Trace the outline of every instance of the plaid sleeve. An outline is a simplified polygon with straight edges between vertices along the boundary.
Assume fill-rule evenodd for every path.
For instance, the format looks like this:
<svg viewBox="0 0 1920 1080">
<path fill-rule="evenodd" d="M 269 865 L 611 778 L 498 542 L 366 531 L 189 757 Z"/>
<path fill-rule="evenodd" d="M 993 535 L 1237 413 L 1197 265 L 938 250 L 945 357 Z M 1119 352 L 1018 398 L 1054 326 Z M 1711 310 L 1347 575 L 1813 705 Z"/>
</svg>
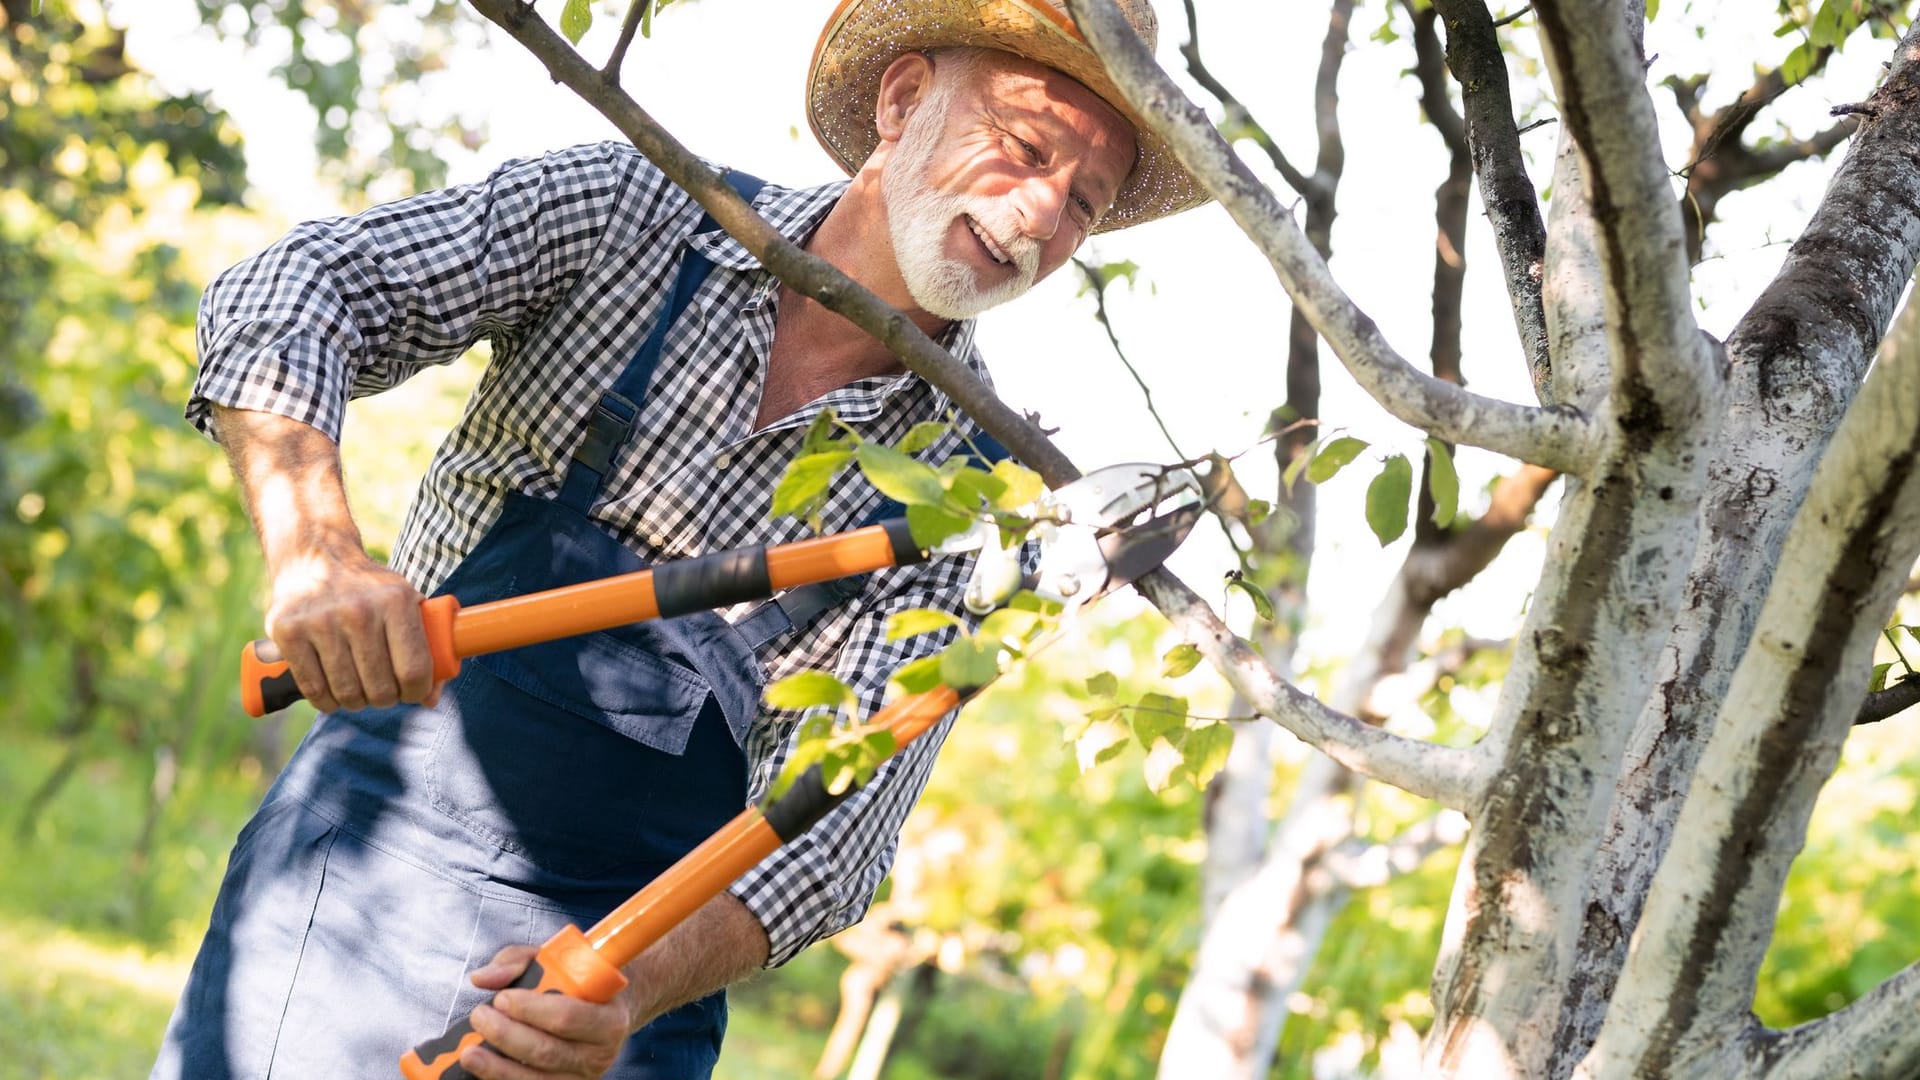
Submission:
<svg viewBox="0 0 1920 1080">
<path fill-rule="evenodd" d="M 769 968 L 783 965 L 808 946 L 860 922 L 894 860 L 900 829 L 924 788 L 956 714 L 951 711 L 933 727 L 881 767 L 870 782 L 806 832 L 764 860 L 735 883 L 730 890 L 760 921 L 770 939 Z M 965 612 L 960 602 L 974 562 L 970 557 L 940 559 L 927 564 L 877 574 L 861 596 L 851 632 L 835 663 L 835 673 L 855 690 L 868 716 L 885 704 L 888 679 L 901 665 L 942 650 L 956 635 L 950 630 L 888 642 L 885 624 L 894 613 L 919 607 L 952 612 L 976 626 L 978 619 Z M 1030 543 L 1021 554 L 1026 571 L 1035 569 L 1038 548 Z M 793 735 L 778 757 L 782 764 L 793 750 Z"/>
<path fill-rule="evenodd" d="M 275 245 L 220 274 L 203 295 L 198 324 L 201 368 L 185 415 L 210 436 L 210 404 L 272 412 L 310 424 L 338 440 L 347 399 L 393 387 L 426 366 L 454 360 L 484 334 L 506 335 L 534 320 L 575 283 L 591 260 L 624 189 L 645 161 L 630 149 L 604 142 L 507 164 L 479 183 L 430 192 L 355 215 L 300 224 Z"/>
</svg>

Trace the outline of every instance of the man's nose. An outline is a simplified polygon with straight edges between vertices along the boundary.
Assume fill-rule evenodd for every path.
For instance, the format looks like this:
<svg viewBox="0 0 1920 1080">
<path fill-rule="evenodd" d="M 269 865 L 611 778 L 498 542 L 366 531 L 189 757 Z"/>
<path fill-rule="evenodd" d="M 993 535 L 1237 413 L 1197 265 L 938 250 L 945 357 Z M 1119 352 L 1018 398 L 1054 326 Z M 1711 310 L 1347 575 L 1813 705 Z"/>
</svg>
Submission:
<svg viewBox="0 0 1920 1080">
<path fill-rule="evenodd" d="M 1058 232 L 1064 216 L 1068 195 L 1066 182 L 1063 178 L 1047 176 L 1033 176 L 1018 186 L 1014 193 L 1016 206 L 1021 216 L 1023 232 L 1034 239 L 1043 242 L 1049 240 Z"/>
</svg>

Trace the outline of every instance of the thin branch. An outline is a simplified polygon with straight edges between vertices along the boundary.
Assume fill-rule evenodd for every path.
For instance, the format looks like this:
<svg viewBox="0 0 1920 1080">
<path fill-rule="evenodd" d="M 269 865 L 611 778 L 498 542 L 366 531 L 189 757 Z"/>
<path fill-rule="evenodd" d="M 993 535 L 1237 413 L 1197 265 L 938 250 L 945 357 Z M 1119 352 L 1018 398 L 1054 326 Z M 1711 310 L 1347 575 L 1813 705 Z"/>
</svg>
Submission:
<svg viewBox="0 0 1920 1080">
<path fill-rule="evenodd" d="M 827 262 L 790 243 L 749 207 L 724 181 L 650 117 L 623 89 L 609 84 L 527 5 L 516 0 L 471 0 L 474 8 L 504 29 L 546 66 L 550 74 L 603 114 L 670 179 L 684 190 L 782 282 L 844 317 L 885 345 L 905 366 L 947 392 L 955 403 L 1053 487 L 1078 479 L 1080 472 L 1037 426 L 1004 403 L 962 364 L 929 338 L 906 317 Z"/>
<path fill-rule="evenodd" d="M 1203 601 L 1171 574 L 1159 569 L 1136 582 L 1136 586 L 1225 677 L 1239 695 L 1256 710 L 1352 771 L 1467 813 L 1489 781 L 1476 748 L 1446 747 L 1394 735 L 1331 708 L 1285 681 L 1245 642 L 1235 636 Z"/>
<path fill-rule="evenodd" d="M 601 70 L 601 75 L 611 85 L 618 85 L 627 52 L 653 0 L 628 0 L 629 6 L 622 23 L 619 36 L 607 62 Z"/>
<path fill-rule="evenodd" d="M 1644 60 L 1624 21 L 1558 1 L 1535 8 L 1548 65 L 1559 99 L 1559 112 L 1578 147 L 1588 197 L 1597 224 L 1604 279 L 1611 373 L 1609 400 L 1616 419 L 1640 438 L 1699 422 L 1700 413 L 1723 392 L 1724 375 L 1695 320 L 1684 253 L 1684 229 L 1671 195 L 1669 172 L 1661 156 L 1651 99 L 1646 90 Z"/>
<path fill-rule="evenodd" d="M 1537 192 L 1527 172 L 1514 118 L 1504 53 L 1483 0 L 1435 0 L 1433 7 L 1446 26 L 1446 63 L 1461 88 L 1466 131 L 1483 203 L 1492 226 L 1515 323 L 1535 389 L 1542 403 L 1554 402 L 1550 353 L 1542 296 L 1546 239 Z"/>
<path fill-rule="evenodd" d="M 1105 288 L 1109 281 L 1093 267 L 1075 255 L 1071 261 L 1082 274 L 1096 302 L 1095 318 L 1105 332 L 1115 355 L 1139 388 L 1146 407 L 1177 459 L 1185 461 L 1189 457 L 1180 447 L 1155 406 L 1151 389 L 1127 356 L 1115 332 L 1109 317 L 1104 297 Z"/>
<path fill-rule="evenodd" d="M 1200 52 L 1197 28 L 1197 18 L 1193 0 L 1183 0 L 1188 29 L 1188 40 L 1180 49 L 1189 73 L 1201 86 L 1222 103 L 1225 113 L 1224 127 L 1233 133 L 1234 137 L 1248 139 L 1260 147 L 1285 182 L 1301 196 L 1310 198 L 1323 193 L 1319 182 L 1303 173 L 1289 161 L 1268 132 L 1255 120 L 1236 95 L 1226 88 L 1203 62 Z"/>
<path fill-rule="evenodd" d="M 1500 28 L 1514 23 L 1532 11 L 1532 4 L 1527 4 L 1510 14 L 1493 21 L 1494 28 Z"/>
<path fill-rule="evenodd" d="M 1901 680 L 1878 691 L 1869 691 L 1853 722 L 1855 726 L 1874 723 L 1896 715 L 1920 702 L 1920 675 L 1909 674 Z"/>
<path fill-rule="evenodd" d="M 1591 463 L 1596 430 L 1589 419 L 1573 410 L 1532 408 L 1473 394 L 1417 371 L 1393 350 L 1375 324 L 1341 290 L 1289 214 L 1240 161 L 1199 108 L 1184 96 L 1157 64 L 1111 0 L 1068 0 L 1070 11 L 1132 105 L 1264 252 L 1297 308 L 1304 312 L 1363 388 L 1394 416 L 1447 441 L 1479 446 L 1563 471 L 1580 473 Z"/>
</svg>

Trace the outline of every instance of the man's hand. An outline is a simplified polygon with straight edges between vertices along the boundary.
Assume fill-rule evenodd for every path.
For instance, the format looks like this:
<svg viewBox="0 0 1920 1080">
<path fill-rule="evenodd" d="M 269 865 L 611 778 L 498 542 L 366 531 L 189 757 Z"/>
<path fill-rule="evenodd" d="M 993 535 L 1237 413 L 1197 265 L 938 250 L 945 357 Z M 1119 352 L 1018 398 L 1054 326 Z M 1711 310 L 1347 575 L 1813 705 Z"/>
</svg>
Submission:
<svg viewBox="0 0 1920 1080">
<path fill-rule="evenodd" d="M 422 598 L 409 582 L 368 557 L 347 506 L 337 445 L 328 436 L 304 423 L 269 413 L 215 406 L 212 419 L 241 485 L 263 547 L 273 592 L 265 627 L 286 660 L 302 695 L 321 711 L 391 705 L 400 701 L 432 703 L 438 692 L 420 611 Z"/>
<path fill-rule="evenodd" d="M 303 696 L 321 711 L 387 706 L 403 701 L 432 703 L 439 690 L 433 679 L 433 663 L 420 612 L 421 594 L 403 577 L 368 557 L 357 545 L 342 545 L 345 550 L 315 550 L 283 558 L 274 575 L 265 628 L 286 659 Z"/>
<path fill-rule="evenodd" d="M 519 945 L 502 949 L 489 964 L 472 973 L 471 982 L 484 989 L 502 990 L 491 1003 L 477 1006 L 470 1017 L 473 1027 L 485 1040 L 486 1046 L 473 1046 L 461 1053 L 460 1064 L 470 1073 L 485 1080 L 544 1080 L 548 1078 L 600 1078 L 615 1062 L 630 1031 L 634 1006 L 631 985 L 605 1005 L 587 1002 L 562 994 L 549 994 L 526 989 L 507 989 L 522 973 L 538 951 L 534 946 Z"/>
</svg>

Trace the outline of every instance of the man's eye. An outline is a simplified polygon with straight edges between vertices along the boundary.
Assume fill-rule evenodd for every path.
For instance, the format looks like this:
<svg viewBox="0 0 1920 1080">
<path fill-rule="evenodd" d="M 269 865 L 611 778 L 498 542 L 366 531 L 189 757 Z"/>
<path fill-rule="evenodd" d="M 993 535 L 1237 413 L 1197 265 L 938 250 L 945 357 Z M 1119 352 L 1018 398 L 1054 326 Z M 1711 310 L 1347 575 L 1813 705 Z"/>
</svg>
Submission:
<svg viewBox="0 0 1920 1080">
<path fill-rule="evenodd" d="M 1028 159 L 1030 164 L 1038 164 L 1041 159 L 1041 153 L 1035 145 L 1025 140 L 1016 138 L 1014 140 Z"/>
</svg>

